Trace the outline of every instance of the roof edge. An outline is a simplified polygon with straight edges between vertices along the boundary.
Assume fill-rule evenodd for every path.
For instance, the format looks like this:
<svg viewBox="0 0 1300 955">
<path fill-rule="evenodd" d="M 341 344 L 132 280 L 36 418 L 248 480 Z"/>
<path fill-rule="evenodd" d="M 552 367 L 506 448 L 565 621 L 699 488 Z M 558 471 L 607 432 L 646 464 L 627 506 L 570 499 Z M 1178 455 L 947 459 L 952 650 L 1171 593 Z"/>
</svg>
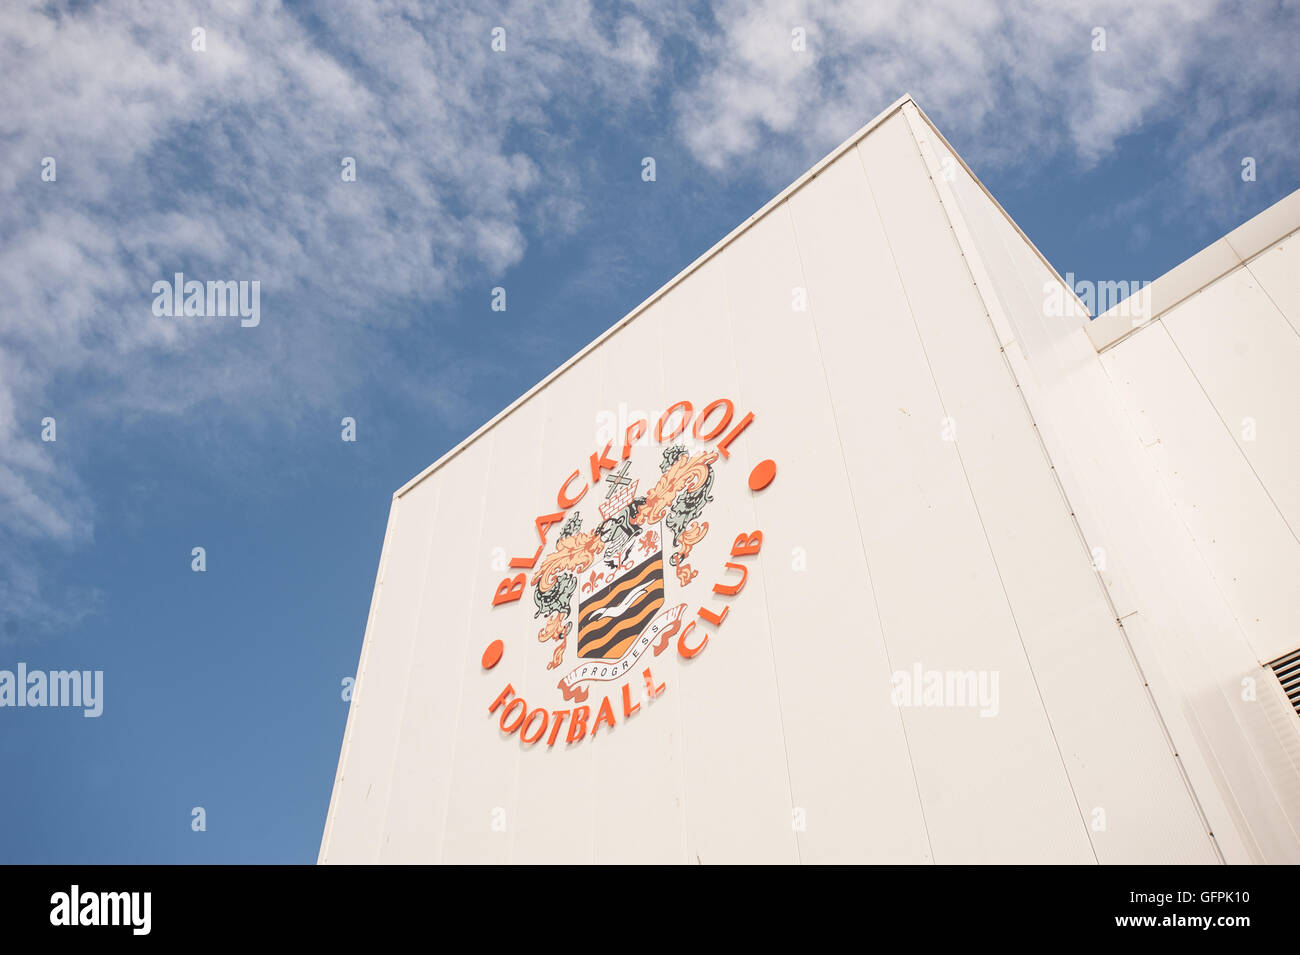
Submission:
<svg viewBox="0 0 1300 955">
<path fill-rule="evenodd" d="M 989 200 L 995 208 L 1045 267 L 1051 275 L 1055 276 L 1062 286 L 1074 298 L 1083 314 L 1088 314 L 1078 296 L 1056 269 L 981 180 L 960 154 L 918 104 L 908 98 L 908 100 L 926 126 L 930 129 L 980 190 Z M 971 254 L 974 250 L 968 249 L 963 245 L 963 254 Z"/>
<path fill-rule="evenodd" d="M 1112 307 L 1088 323 L 1088 334 L 1098 353 L 1105 351 L 1161 318 L 1167 312 L 1231 272 L 1236 270 L 1300 229 L 1300 188 L 1251 218 L 1205 248 L 1172 268 L 1140 291 Z"/>
</svg>

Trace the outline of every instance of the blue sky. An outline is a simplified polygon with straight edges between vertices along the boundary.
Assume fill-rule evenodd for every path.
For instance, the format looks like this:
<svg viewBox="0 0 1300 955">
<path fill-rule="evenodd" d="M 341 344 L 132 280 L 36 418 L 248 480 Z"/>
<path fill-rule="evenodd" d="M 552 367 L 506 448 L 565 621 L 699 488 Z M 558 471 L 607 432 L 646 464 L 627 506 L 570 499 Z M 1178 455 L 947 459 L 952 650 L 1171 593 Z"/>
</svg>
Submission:
<svg viewBox="0 0 1300 955">
<path fill-rule="evenodd" d="M 1293 69 L 1300 13 L 1279 3 L 1038 4 L 900 3 L 547 4 L 331 3 L 322 11 L 250 0 L 242 3 L 17 3 L 0 16 L 0 586 L 0 669 L 103 669 L 104 713 L 96 720 L 70 709 L 0 709 L 0 862 L 312 862 L 316 857 L 347 715 L 340 682 L 355 671 L 392 492 L 612 324 L 903 92 L 913 96 L 1057 269 L 1089 280 L 1151 280 L 1300 185 L 1300 71 Z M 261 321 L 154 316 L 152 284 L 180 270 L 190 278 L 259 280 Z M 489 309 L 494 286 L 507 289 L 507 312 Z M 342 417 L 356 418 L 357 441 L 340 440 Z M 206 548 L 207 571 L 191 571 L 192 547 Z M 41 441 L 42 418 L 56 418 L 57 441 Z M 207 831 L 191 831 L 191 809 L 206 809 Z M 356 159 L 356 182 L 341 181 L 343 156 Z M 656 158 L 656 182 L 641 181 L 644 156 Z M 1242 182 L 1241 158 L 1255 158 L 1256 181 Z M 506 51 L 490 49 L 494 26 L 506 28 Z M 55 158 L 57 179 L 42 182 L 42 158 Z M 807 50 L 791 50 L 793 28 L 806 30 Z M 1095 27 L 1106 29 L 1106 51 L 1093 51 Z"/>
</svg>

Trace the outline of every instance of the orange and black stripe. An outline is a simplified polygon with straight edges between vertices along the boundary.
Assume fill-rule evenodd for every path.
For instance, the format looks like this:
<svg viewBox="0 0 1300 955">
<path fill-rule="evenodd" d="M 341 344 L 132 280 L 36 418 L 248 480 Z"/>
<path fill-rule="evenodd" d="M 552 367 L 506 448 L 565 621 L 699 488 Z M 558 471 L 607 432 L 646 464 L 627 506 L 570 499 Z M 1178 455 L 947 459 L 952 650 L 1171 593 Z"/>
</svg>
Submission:
<svg viewBox="0 0 1300 955">
<path fill-rule="evenodd" d="M 661 552 L 639 568 L 598 593 L 589 601 L 579 607 L 578 658 L 619 659 L 664 604 L 663 564 Z M 642 586 L 646 590 L 619 616 L 596 615 L 599 610 L 617 604 Z"/>
</svg>

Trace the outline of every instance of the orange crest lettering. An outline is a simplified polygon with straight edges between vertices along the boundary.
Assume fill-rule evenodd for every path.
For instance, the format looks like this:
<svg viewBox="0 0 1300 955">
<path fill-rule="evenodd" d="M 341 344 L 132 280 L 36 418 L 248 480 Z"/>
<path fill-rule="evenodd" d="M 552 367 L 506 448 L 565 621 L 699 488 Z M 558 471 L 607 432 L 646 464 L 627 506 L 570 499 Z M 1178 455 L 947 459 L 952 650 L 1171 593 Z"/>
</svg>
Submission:
<svg viewBox="0 0 1300 955">
<path fill-rule="evenodd" d="M 552 651 L 545 667 L 555 678 L 555 697 L 532 708 L 508 682 L 488 708 L 505 736 L 518 735 L 522 746 L 555 745 L 567 716 L 566 744 L 575 744 L 632 716 L 664 693 L 667 685 L 654 674 L 667 671 L 666 649 L 684 661 L 696 658 L 710 642 L 705 625 L 716 631 L 726 619 L 729 606 L 719 613 L 703 603 L 692 609 L 693 584 L 701 571 L 690 562 L 692 552 L 711 532 L 706 515 L 718 473 L 733 458 L 732 444 L 755 418 L 750 412 L 712 448 L 691 450 L 678 441 L 692 423 L 693 403 L 679 400 L 652 428 L 644 419 L 628 428 L 618 461 L 609 457 L 618 446 L 611 442 L 558 481 L 557 502 L 564 510 L 535 518 L 540 544 L 532 556 L 511 559 L 510 567 L 532 569 L 532 576 L 514 575 L 499 582 L 490 598 L 502 613 L 501 636 L 483 662 L 485 670 L 496 667 L 528 627 L 519 610 L 531 604 L 534 638 Z M 729 560 L 717 569 L 711 593 L 704 587 L 700 600 L 711 594 L 737 599 L 750 575 L 763 540 L 760 530 L 732 527 L 727 537 L 748 544 L 730 548 Z M 708 441 L 720 435 L 732 419 L 733 402 L 719 398 L 705 406 L 691 433 Z M 748 483 L 751 495 L 770 485 L 776 468 L 770 459 L 755 466 Z M 634 447 L 654 437 L 661 448 Z M 552 525 L 564 520 L 552 543 L 548 541 Z M 599 519 L 583 521 L 594 503 Z"/>
</svg>

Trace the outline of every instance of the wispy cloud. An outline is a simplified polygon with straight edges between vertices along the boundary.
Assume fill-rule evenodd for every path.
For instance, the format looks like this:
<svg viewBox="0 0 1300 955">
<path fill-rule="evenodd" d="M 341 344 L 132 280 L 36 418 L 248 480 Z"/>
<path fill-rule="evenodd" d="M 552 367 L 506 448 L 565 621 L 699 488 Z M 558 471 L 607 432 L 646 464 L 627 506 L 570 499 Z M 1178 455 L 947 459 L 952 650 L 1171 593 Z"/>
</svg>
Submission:
<svg viewBox="0 0 1300 955">
<path fill-rule="evenodd" d="M 1153 121 L 1173 121 L 1179 130 L 1162 158 L 1196 172 L 1208 202 L 1218 170 L 1243 139 L 1291 164 L 1298 74 L 1292 67 L 1297 8 L 1280 4 L 1250 9 L 1201 0 L 1141 4 L 845 2 L 723 2 L 712 8 L 651 2 L 610 12 L 587 1 L 505 4 L 488 13 L 474 3 L 350 2 L 295 6 L 256 0 L 181 6 L 158 0 L 11 5 L 0 19 L 5 78 L 0 94 L 0 407 L 0 601 L 22 612 L 41 603 L 27 548 L 43 541 L 74 546 L 94 533 L 87 477 L 40 442 L 40 419 L 182 414 L 208 401 L 292 418 L 323 407 L 379 369 L 395 392 L 433 391 L 432 408 L 464 409 L 465 364 L 438 384 L 403 379 L 402 330 L 427 319 L 428 306 L 521 262 L 531 237 L 573 233 L 583 227 L 582 157 L 574 129 L 657 116 L 662 128 L 636 131 L 641 138 L 679 146 L 716 183 L 782 184 L 902 92 L 911 91 L 979 164 L 1098 163 L 1122 137 Z M 256 329 L 154 316 L 152 284 L 179 271 L 191 279 L 259 280 L 263 320 Z M 1233 119 L 1260 102 L 1273 105 L 1266 118 Z M 56 160 L 57 181 L 41 181 L 43 156 Z M 340 178 L 343 157 L 356 160 L 356 182 Z M 1095 27 L 1106 29 L 1106 53 L 1092 51 Z M 492 50 L 493 28 L 505 27 L 505 53 Z M 790 49 L 794 28 L 806 30 L 806 51 Z M 193 49 L 195 27 L 205 31 L 203 51 Z"/>
<path fill-rule="evenodd" d="M 1189 163 L 1219 135 L 1216 124 L 1226 112 L 1241 115 L 1266 104 L 1288 104 L 1294 117 L 1300 73 L 1288 67 L 1300 29 L 1300 12 L 1288 3 L 1242 5 L 1210 0 L 1161 0 L 1139 4 L 1021 0 L 1000 4 L 959 1 L 857 3 L 850 0 L 728 0 L 715 7 L 717 28 L 703 38 L 705 70 L 677 95 L 679 133 L 706 167 L 734 175 L 759 170 L 783 177 L 793 164 L 807 165 L 863 121 L 861 103 L 884 103 L 911 91 L 951 138 L 970 145 L 967 158 L 984 167 L 1058 162 L 1087 167 L 1111 153 L 1121 139 L 1149 122 L 1188 117 L 1177 147 L 1163 162 Z M 794 30 L 804 30 L 805 50 L 794 50 Z M 1283 137 L 1260 146 L 1288 147 Z"/>
<path fill-rule="evenodd" d="M 6 78 L 0 98 L 0 136 L 6 156 L 0 179 L 0 524 L 0 550 L 15 556 L 26 539 L 74 542 L 89 535 L 92 519 L 81 479 L 55 466 L 39 439 L 40 420 L 59 391 L 59 418 L 141 412 L 177 414 L 213 398 L 256 410 L 272 396 L 281 414 L 328 402 L 401 345 L 383 334 L 415 320 L 411 304 L 443 299 L 473 274 L 499 274 L 521 259 L 532 209 L 551 209 L 572 228 L 580 203 L 563 148 L 530 151 L 520 127 L 542 128 L 556 111 L 599 111 L 649 86 L 660 52 L 645 28 L 635 17 L 604 17 L 586 3 L 506 6 L 490 18 L 476 5 L 328 4 L 297 11 L 269 1 L 193 6 L 126 0 L 89 5 L 29 4 L 0 16 Z M 264 321 L 249 331 L 152 315 L 152 284 L 179 271 L 196 280 L 259 280 Z M 36 584 L 16 556 L 0 577 L 0 599 L 12 610 L 35 601 Z M 504 25 L 506 53 L 492 50 L 492 29 Z M 341 179 L 343 157 L 356 160 L 356 182 Z M 43 157 L 53 157 L 55 181 L 41 180 Z"/>
</svg>

